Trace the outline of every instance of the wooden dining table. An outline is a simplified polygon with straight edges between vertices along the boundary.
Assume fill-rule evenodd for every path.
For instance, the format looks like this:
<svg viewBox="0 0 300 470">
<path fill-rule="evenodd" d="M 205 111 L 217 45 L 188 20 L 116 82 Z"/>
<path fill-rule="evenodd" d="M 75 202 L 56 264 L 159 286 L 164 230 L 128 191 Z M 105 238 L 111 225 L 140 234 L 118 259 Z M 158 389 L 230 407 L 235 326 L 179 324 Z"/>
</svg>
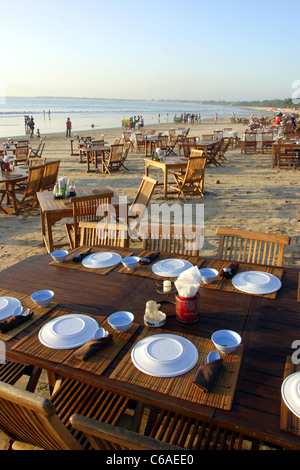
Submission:
<svg viewBox="0 0 300 470">
<path fill-rule="evenodd" d="M 273 170 L 273 168 L 278 166 L 278 141 L 274 141 L 272 145 L 271 162 L 271 167 Z M 300 140 L 296 140 L 295 138 L 295 141 L 291 141 L 291 145 L 295 146 L 294 147 L 294 150 L 296 150 L 300 151 Z"/>
<path fill-rule="evenodd" d="M 15 198 L 15 190 L 16 184 L 26 181 L 28 177 L 28 168 L 23 168 L 18 166 L 9 171 L 0 171 L 0 185 L 3 184 L 4 191 L 1 197 L 0 207 L 0 211 L 4 212 L 6 214 L 12 213 L 16 213 L 17 209 Z M 3 207 L 2 203 L 5 199 L 6 203 L 6 206 L 12 205 L 12 210 L 9 210 L 9 207 L 4 207 Z"/>
<path fill-rule="evenodd" d="M 196 144 L 191 144 L 191 148 L 195 148 L 199 150 L 203 150 L 204 154 L 207 155 L 208 151 L 214 148 L 219 142 L 219 140 L 200 140 L 195 143 Z M 181 150 L 184 144 L 184 142 L 179 141 L 178 144 L 178 155 L 180 155 Z"/>
<path fill-rule="evenodd" d="M 48 252 L 51 253 L 54 249 L 65 246 L 69 243 L 67 240 L 63 242 L 54 242 L 53 227 L 62 219 L 73 217 L 73 209 L 71 200 L 67 198 L 61 199 L 55 199 L 52 191 L 43 191 L 37 193 L 37 197 L 40 209 L 41 229 L 42 240 Z M 88 186 L 80 187 L 76 187 L 76 196 L 86 196 L 98 193 L 102 191 L 112 190 L 109 186 L 102 186 L 98 188 L 92 188 Z M 122 208 L 119 207 L 119 194 L 113 190 L 114 194 L 112 201 L 112 205 L 118 208 L 122 214 L 126 213 L 127 215 L 128 202 L 121 201 Z"/>
<path fill-rule="evenodd" d="M 84 149 L 86 153 L 87 165 L 87 172 L 88 174 L 91 170 L 91 163 L 94 163 L 94 171 L 97 171 L 99 167 L 98 166 L 98 156 L 100 156 L 100 161 L 101 167 L 100 171 L 104 173 L 104 167 L 103 160 L 105 157 L 110 151 L 110 146 L 105 145 L 107 146 L 95 146 L 87 147 Z"/>
<path fill-rule="evenodd" d="M 168 172 L 171 170 L 179 170 L 187 168 L 188 159 L 184 157 L 179 157 L 175 156 L 175 157 L 168 156 L 161 160 L 157 160 L 150 158 L 144 158 L 145 164 L 145 175 L 149 177 L 149 171 L 150 167 L 157 169 L 161 169 L 163 172 L 163 182 L 156 185 L 163 185 L 164 195 L 165 200 L 168 195 L 173 192 L 168 190 Z M 174 193 L 178 193 L 175 190 Z"/>
<path fill-rule="evenodd" d="M 161 294 L 158 287 L 163 279 L 153 273 L 151 266 L 138 268 L 134 271 L 128 271 L 120 264 L 103 273 L 69 263 L 55 263 L 48 254 L 29 258 L 0 272 L 0 294 L 22 298 L 22 304 L 34 309 L 34 314 L 27 325 L 23 323 L 23 328 L 0 335 L 0 340 L 5 342 L 7 359 L 38 367 L 48 372 L 49 386 L 54 387 L 59 376 L 70 378 L 129 397 L 141 405 L 157 408 L 188 423 L 202 421 L 262 441 L 270 446 L 287 449 L 300 449 L 299 422 L 293 427 L 289 426 L 288 410 L 281 397 L 281 388 L 285 375 L 290 371 L 300 371 L 299 361 L 290 366 L 295 350 L 294 342 L 300 339 L 299 269 L 290 267 L 276 268 L 239 264 L 239 270 L 256 270 L 273 272 L 280 278 L 282 285 L 278 292 L 268 295 L 253 295 L 236 290 L 230 279 L 223 280 L 219 276 L 213 284 L 201 284 L 199 291 L 198 321 L 184 324 L 176 319 L 176 294 Z M 113 334 L 113 344 L 104 348 L 80 364 L 73 360 L 71 350 L 53 350 L 40 343 L 38 336 L 41 327 L 53 318 L 72 313 L 83 313 L 96 319 L 100 325 Z M 166 378 L 151 377 L 136 368 L 131 359 L 131 351 L 140 340 L 154 334 L 170 334 L 184 337 L 196 345 L 199 353 L 198 362 L 190 371 L 176 377 Z M 232 329 L 241 335 L 242 342 L 236 351 L 227 356 L 223 356 L 223 377 L 214 384 L 214 388 L 208 393 L 201 392 L 194 384 L 195 374 L 204 361 L 207 352 L 214 349 L 211 339 L 212 332 L 222 329 Z M 150 299 L 161 304 L 161 309 L 166 315 L 166 324 L 160 328 L 148 328 L 143 321 L 146 302 Z M 118 333 L 111 329 L 107 321 L 109 315 L 122 309 L 134 313 L 134 322 L 126 333 Z M 38 289 L 52 289 L 55 294 L 49 310 L 31 306 L 30 295 Z M 211 258 L 197 257 L 192 259 L 193 264 L 199 267 L 215 267 L 220 273 L 227 262 Z M 124 254 L 124 250 L 130 253 L 146 255 L 139 249 L 113 247 L 113 251 Z M 162 258 L 174 258 L 173 254 L 161 254 Z"/>
</svg>

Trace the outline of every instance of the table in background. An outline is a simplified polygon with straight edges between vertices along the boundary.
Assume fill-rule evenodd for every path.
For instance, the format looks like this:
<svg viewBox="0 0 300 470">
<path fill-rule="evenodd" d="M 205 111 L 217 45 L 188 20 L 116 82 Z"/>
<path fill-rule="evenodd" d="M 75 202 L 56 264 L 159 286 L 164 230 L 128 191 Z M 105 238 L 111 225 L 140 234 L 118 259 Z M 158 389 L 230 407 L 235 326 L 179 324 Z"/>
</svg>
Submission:
<svg viewBox="0 0 300 470">
<path fill-rule="evenodd" d="M 241 335 L 244 349 L 239 376 L 231 409 L 227 411 L 212 407 L 197 404 L 183 398 L 170 400 L 168 396 L 143 386 L 135 385 L 112 378 L 115 369 L 126 353 L 130 351 L 137 336 L 132 338 L 109 365 L 105 371 L 97 375 L 93 370 L 57 362 L 54 356 L 50 359 L 40 358 L 18 352 L 16 344 L 41 326 L 52 314 L 47 314 L 40 320 L 6 342 L 7 358 L 43 368 L 48 371 L 50 377 L 54 378 L 55 374 L 78 379 L 86 383 L 127 396 L 142 403 L 155 406 L 196 419 L 210 419 L 212 423 L 271 443 L 289 448 L 300 448 L 300 441 L 298 436 L 280 429 L 281 386 L 283 379 L 286 360 L 293 352 L 292 343 L 299 338 L 300 316 L 300 304 L 297 300 L 299 269 L 283 268 L 282 285 L 275 298 L 251 295 L 239 292 L 231 292 L 210 287 L 200 287 L 200 314 L 198 323 L 184 324 L 176 321 L 174 304 L 163 304 L 162 310 L 168 315 L 165 329 L 176 334 L 189 334 L 209 339 L 215 330 L 227 328 L 237 331 Z M 59 308 L 69 309 L 96 316 L 108 316 L 115 311 L 128 310 L 134 313 L 136 322 L 143 329 L 143 318 L 146 302 L 150 299 L 155 299 L 159 304 L 164 297 L 157 293 L 155 279 L 134 274 L 120 273 L 120 267 L 116 267 L 106 275 L 102 275 L 50 265 L 51 259 L 48 254 L 29 258 L 0 272 L 0 280 L 1 288 L 29 295 L 35 290 L 48 288 L 55 292 L 54 301 L 59 303 Z M 201 267 L 209 265 L 221 266 L 219 260 L 205 259 Z M 129 250 L 139 254 L 140 250 Z M 114 246 L 113 251 L 120 250 Z"/>
<path fill-rule="evenodd" d="M 60 243 L 55 243 L 53 239 L 53 226 L 62 219 L 73 217 L 73 207 L 70 199 L 54 199 L 52 191 L 45 191 L 37 193 L 38 202 L 40 206 L 41 228 L 42 239 L 48 252 L 51 253 L 55 249 L 67 245 L 67 241 Z M 113 190 L 109 186 L 104 186 L 97 188 L 93 188 L 85 186 L 87 187 L 76 187 L 76 196 L 86 196 L 94 194 L 96 190 L 99 193 L 101 191 Z M 118 205 L 119 200 L 119 196 L 114 190 L 114 195 L 112 199 L 112 205 Z M 126 211 L 127 209 L 127 203 L 126 205 Z"/>
<path fill-rule="evenodd" d="M 275 141 L 272 146 L 271 163 L 271 168 L 277 167 L 278 163 L 278 141 Z M 293 141 L 295 142 L 291 142 L 291 145 L 294 145 L 294 150 L 300 150 L 300 141 L 298 140 Z"/>
<path fill-rule="evenodd" d="M 159 160 L 153 160 L 150 158 L 144 158 L 145 164 L 145 175 L 148 176 L 150 167 L 162 169 L 163 173 L 163 183 L 158 183 L 158 185 L 164 185 L 164 198 L 167 199 L 168 189 L 168 170 L 178 170 L 187 168 L 188 159 L 184 157 L 166 157 L 163 161 Z"/>
<path fill-rule="evenodd" d="M 28 177 L 28 169 L 20 167 L 14 167 L 13 171 L 0 171 L 0 184 L 4 184 L 5 195 L 3 199 L 6 198 L 6 204 L 9 205 L 11 200 L 13 208 L 13 213 L 16 213 L 17 206 L 15 200 L 15 187 L 18 183 L 26 181 Z M 1 205 L 0 207 L 2 211 L 7 214 L 10 212 Z"/>
<path fill-rule="evenodd" d="M 193 144 L 187 144 L 191 146 L 191 148 L 195 148 L 199 150 L 203 150 L 205 155 L 207 155 L 208 151 L 212 150 L 219 142 L 219 140 L 211 140 L 213 141 L 207 140 L 200 140 Z M 178 155 L 180 156 L 181 149 L 182 147 L 185 143 L 183 142 L 178 142 Z"/>
</svg>

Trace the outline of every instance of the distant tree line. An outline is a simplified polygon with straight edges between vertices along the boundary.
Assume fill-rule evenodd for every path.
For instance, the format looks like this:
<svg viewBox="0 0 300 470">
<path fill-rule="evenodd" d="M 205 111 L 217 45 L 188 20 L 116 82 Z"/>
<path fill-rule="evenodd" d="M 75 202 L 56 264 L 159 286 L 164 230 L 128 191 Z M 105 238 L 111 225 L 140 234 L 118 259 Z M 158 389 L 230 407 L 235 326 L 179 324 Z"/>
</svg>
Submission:
<svg viewBox="0 0 300 470">
<path fill-rule="evenodd" d="M 253 106 L 253 107 L 286 108 L 294 108 L 299 109 L 299 105 L 295 105 L 292 100 L 292 98 L 289 98 L 285 99 L 276 99 L 266 100 L 258 101 L 260 100 L 246 101 L 234 101 L 230 102 L 222 101 L 202 101 L 202 104 L 213 104 L 226 105 L 245 106 L 249 107 Z"/>
</svg>

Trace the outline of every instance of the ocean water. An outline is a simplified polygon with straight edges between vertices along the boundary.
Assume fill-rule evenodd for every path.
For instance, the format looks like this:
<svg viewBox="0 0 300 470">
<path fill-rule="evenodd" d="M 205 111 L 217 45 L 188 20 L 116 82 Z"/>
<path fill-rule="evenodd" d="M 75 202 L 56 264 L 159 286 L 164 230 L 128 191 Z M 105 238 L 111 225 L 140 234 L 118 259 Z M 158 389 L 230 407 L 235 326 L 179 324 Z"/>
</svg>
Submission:
<svg viewBox="0 0 300 470">
<path fill-rule="evenodd" d="M 122 100 L 55 98 L 26 98 L 8 97 L 0 100 L 0 138 L 25 135 L 25 115 L 33 116 L 36 125 L 35 130 L 39 129 L 41 135 L 59 132 L 65 132 L 65 124 L 68 116 L 72 122 L 72 133 L 76 132 L 94 129 L 116 128 L 121 127 L 122 119 L 128 119 L 132 116 L 142 115 L 147 126 L 160 123 L 174 123 L 174 116 L 179 116 L 183 113 L 194 113 L 201 114 L 201 120 L 213 119 L 217 111 L 219 118 L 230 118 L 233 112 L 239 117 L 250 117 L 252 111 L 248 108 L 240 108 L 228 106 L 212 105 L 202 105 L 194 103 L 181 102 Z"/>
</svg>

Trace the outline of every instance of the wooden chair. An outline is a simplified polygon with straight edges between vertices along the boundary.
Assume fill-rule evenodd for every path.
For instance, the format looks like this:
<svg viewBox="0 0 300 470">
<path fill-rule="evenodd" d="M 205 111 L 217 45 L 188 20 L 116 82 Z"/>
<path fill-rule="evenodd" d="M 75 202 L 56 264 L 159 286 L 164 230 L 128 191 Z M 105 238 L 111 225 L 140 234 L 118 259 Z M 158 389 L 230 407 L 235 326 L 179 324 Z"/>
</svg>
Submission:
<svg viewBox="0 0 300 470">
<path fill-rule="evenodd" d="M 90 449 L 90 445 L 83 435 L 70 426 L 69 419 L 72 414 L 79 413 L 96 420 L 100 420 L 115 426 L 128 408 L 129 399 L 73 380 L 65 380 L 55 393 L 51 396 L 51 400 L 15 386 L 0 382 L 0 428 L 14 441 L 12 448 L 18 450 L 43 450 L 79 450 Z"/>
<path fill-rule="evenodd" d="M 136 133 L 136 149 L 138 152 L 141 151 L 145 151 L 145 138 L 144 134 L 140 133 Z M 149 131 L 147 134 L 150 135 Z"/>
<path fill-rule="evenodd" d="M 27 145 L 25 146 L 16 147 L 14 154 L 15 160 L 15 164 L 17 165 L 21 164 L 25 164 L 28 158 L 29 154 L 31 154 L 31 150 L 29 149 Z"/>
<path fill-rule="evenodd" d="M 93 450 L 108 450 L 112 451 L 121 450 L 144 450 L 171 451 L 182 451 L 180 447 L 165 443 L 147 436 L 142 435 L 130 430 L 114 426 L 85 417 L 78 414 L 75 414 L 70 417 L 70 422 L 72 427 L 83 433 L 87 438 L 92 446 Z"/>
<path fill-rule="evenodd" d="M 228 161 L 225 155 L 225 154 L 232 143 L 233 138 L 232 137 L 225 140 L 223 138 L 221 141 L 221 145 L 218 150 L 217 159 L 218 162 L 219 160 L 223 162 L 226 161 Z"/>
<path fill-rule="evenodd" d="M 220 259 L 265 265 L 276 266 L 282 266 L 285 246 L 290 244 L 290 238 L 287 236 L 275 235 L 263 233 L 239 230 L 223 227 L 217 227 L 216 234 L 219 235 L 219 244 L 217 256 Z"/>
<path fill-rule="evenodd" d="M 220 166 L 220 159 L 218 158 L 220 150 L 223 144 L 223 142 L 221 139 L 218 143 L 211 148 L 207 149 L 206 155 L 207 157 L 207 165 L 208 165 L 212 164 L 216 166 Z"/>
<path fill-rule="evenodd" d="M 12 385 L 16 384 L 22 377 L 24 380 L 25 376 L 28 382 L 24 383 L 25 389 L 33 392 L 35 389 L 42 370 L 35 367 L 26 365 L 12 361 L 7 361 L 3 364 L 0 364 L 0 382 L 4 382 Z"/>
<path fill-rule="evenodd" d="M 89 222 L 82 221 L 79 222 L 80 236 L 80 246 L 103 246 L 107 245 L 109 246 L 124 247 L 128 246 L 127 225 L 118 224 L 112 224 L 102 223 L 97 221 L 93 221 Z"/>
<path fill-rule="evenodd" d="M 39 166 L 35 166 L 29 167 L 28 179 L 26 184 L 23 188 L 21 185 L 15 187 L 15 195 L 13 196 L 16 204 L 16 213 L 23 209 L 27 212 L 31 210 L 34 206 L 38 204 L 37 197 L 37 192 L 39 192 L 43 176 L 44 170 L 44 164 Z M 20 201 L 16 196 L 16 194 L 22 194 L 22 198 Z"/>
<path fill-rule="evenodd" d="M 143 250 L 158 251 L 163 253 L 184 254 L 192 256 L 199 256 L 200 250 L 203 244 L 203 231 L 198 227 L 190 226 L 192 227 L 178 226 L 173 225 L 169 226 L 161 225 L 153 226 L 151 223 L 151 226 L 147 226 L 147 228 L 141 227 L 139 234 L 142 239 L 142 246 Z"/>
<path fill-rule="evenodd" d="M 128 219 L 134 219 L 138 218 L 141 219 L 145 211 L 149 204 L 155 188 L 158 182 L 158 181 L 154 179 L 144 175 L 134 200 L 128 209 Z"/>
<path fill-rule="evenodd" d="M 214 132 L 214 140 L 219 140 L 223 139 L 223 131 L 219 130 L 215 131 Z"/>
<path fill-rule="evenodd" d="M 73 207 L 73 223 L 68 223 L 65 225 L 70 246 L 72 248 L 78 247 L 80 243 L 80 232 L 79 221 L 99 221 L 104 218 L 106 213 L 108 212 L 114 192 L 108 189 L 104 189 L 102 193 L 85 196 L 71 198 L 71 202 Z"/>
<path fill-rule="evenodd" d="M 244 140 L 241 140 L 241 153 L 245 153 L 246 154 L 249 152 L 247 151 L 251 152 L 256 153 L 257 147 L 256 134 L 254 133 L 250 133 L 246 132 L 244 136 Z"/>
<path fill-rule="evenodd" d="M 229 430 L 213 423 L 210 418 L 193 418 L 182 413 L 176 413 L 162 409 L 156 410 L 150 414 L 149 424 L 147 424 L 144 434 L 154 439 L 158 439 L 167 444 L 172 445 L 177 445 L 183 449 L 191 451 L 200 450 L 247 450 L 251 449 L 256 450 L 258 447 L 258 441 L 248 436 L 237 430 Z"/>
<path fill-rule="evenodd" d="M 295 155 L 294 142 L 292 141 L 278 141 L 277 149 L 278 155 L 278 169 L 295 169 L 296 163 Z"/>
<path fill-rule="evenodd" d="M 58 177 L 60 162 L 60 160 L 54 160 L 56 161 L 51 161 L 45 162 L 43 175 L 40 188 L 40 191 L 51 190 L 53 190 L 55 186 Z"/>
<path fill-rule="evenodd" d="M 113 144 L 115 145 L 111 145 L 110 151 L 107 157 L 104 157 L 102 161 L 103 163 L 103 167 L 104 173 L 109 173 L 110 175 L 112 170 L 118 170 L 122 171 L 122 162 L 123 144 Z"/>
<path fill-rule="evenodd" d="M 174 177 L 176 184 L 173 188 L 178 192 L 178 197 L 182 196 L 185 201 L 187 201 L 186 195 L 192 195 L 204 197 L 204 180 L 205 168 L 207 160 L 207 156 L 203 155 L 203 151 L 201 150 L 192 149 L 191 154 L 189 158 L 186 170 L 180 171 L 171 171 Z"/>
<path fill-rule="evenodd" d="M 30 157 L 35 157 L 39 158 L 41 157 L 44 150 L 45 144 L 45 142 L 44 144 L 41 138 L 38 148 L 35 150 L 36 149 L 31 149 L 30 153 Z"/>
<path fill-rule="evenodd" d="M 29 157 L 28 161 L 26 163 L 27 166 L 35 166 L 44 165 L 46 163 L 46 159 L 44 158 L 32 157 L 34 158 Z"/>
<path fill-rule="evenodd" d="M 124 147 L 123 145 L 123 150 L 120 162 L 120 169 L 122 172 L 122 168 L 123 168 L 128 171 L 130 170 L 124 164 L 128 156 L 128 155 L 130 148 L 130 143 L 127 143 Z"/>
<path fill-rule="evenodd" d="M 263 132 L 262 135 L 262 153 L 263 153 L 270 151 L 271 153 L 272 149 L 272 146 L 274 141 L 273 132 Z"/>
<path fill-rule="evenodd" d="M 132 149 L 133 144 L 131 140 L 131 132 L 123 132 L 123 144 L 126 149 L 128 145 L 129 146 L 129 150 Z"/>
</svg>

